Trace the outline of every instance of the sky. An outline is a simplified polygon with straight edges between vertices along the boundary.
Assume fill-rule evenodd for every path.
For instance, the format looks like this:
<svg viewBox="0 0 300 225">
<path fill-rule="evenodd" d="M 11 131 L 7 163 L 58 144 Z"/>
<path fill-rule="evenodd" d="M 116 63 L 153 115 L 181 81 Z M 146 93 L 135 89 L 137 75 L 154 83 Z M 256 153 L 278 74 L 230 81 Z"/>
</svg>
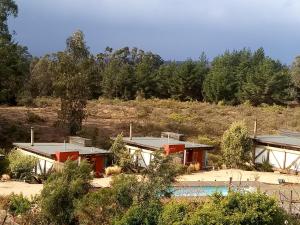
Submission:
<svg viewBox="0 0 300 225">
<path fill-rule="evenodd" d="M 136 47 L 159 54 L 164 60 L 184 60 L 188 58 L 197 59 L 203 50 L 211 61 L 214 57 L 221 54 L 226 50 L 240 49 L 246 47 L 254 50 L 260 47 L 265 49 L 266 54 L 287 64 L 291 64 L 296 55 L 300 55 L 300 0 L 294 0 L 15 0 L 19 7 L 19 14 L 17 18 L 9 18 L 10 29 L 16 31 L 15 40 L 28 47 L 31 54 L 35 56 L 41 56 L 47 53 L 51 53 L 65 49 L 65 39 L 78 29 L 84 32 L 87 44 L 93 53 L 103 52 L 107 45 L 115 49 L 127 46 Z"/>
</svg>

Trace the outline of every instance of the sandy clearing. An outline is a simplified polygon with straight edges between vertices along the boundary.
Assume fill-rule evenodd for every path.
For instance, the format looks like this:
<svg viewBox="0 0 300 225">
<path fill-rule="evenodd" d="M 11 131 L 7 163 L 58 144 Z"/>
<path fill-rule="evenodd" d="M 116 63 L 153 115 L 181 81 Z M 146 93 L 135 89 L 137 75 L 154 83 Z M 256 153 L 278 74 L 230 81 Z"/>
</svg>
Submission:
<svg viewBox="0 0 300 225">
<path fill-rule="evenodd" d="M 180 182 L 181 181 L 229 181 L 230 177 L 232 177 L 233 181 L 257 181 L 270 184 L 279 184 L 278 179 L 284 179 L 286 183 L 291 183 L 300 184 L 300 176 L 294 175 L 274 173 L 272 172 L 264 172 L 250 171 L 246 171 L 235 169 L 225 169 L 227 170 L 209 171 L 205 171 L 181 176 L 176 179 Z"/>
<path fill-rule="evenodd" d="M 0 182 L 0 195 L 8 195 L 13 193 L 18 194 L 22 194 L 28 197 L 30 197 L 40 193 L 43 187 L 43 185 L 41 184 L 29 184 L 25 182 L 11 181 L 7 181 L 9 182 Z"/>
</svg>

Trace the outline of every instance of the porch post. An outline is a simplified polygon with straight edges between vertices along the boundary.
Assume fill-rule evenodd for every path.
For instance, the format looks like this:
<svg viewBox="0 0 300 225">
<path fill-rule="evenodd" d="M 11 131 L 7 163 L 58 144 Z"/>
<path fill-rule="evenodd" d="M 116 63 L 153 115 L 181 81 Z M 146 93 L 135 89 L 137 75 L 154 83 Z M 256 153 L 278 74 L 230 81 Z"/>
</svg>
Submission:
<svg viewBox="0 0 300 225">
<path fill-rule="evenodd" d="M 187 156 L 186 155 L 186 149 L 184 149 L 184 150 L 183 154 L 184 152 L 183 159 L 183 164 L 186 165 Z"/>
</svg>

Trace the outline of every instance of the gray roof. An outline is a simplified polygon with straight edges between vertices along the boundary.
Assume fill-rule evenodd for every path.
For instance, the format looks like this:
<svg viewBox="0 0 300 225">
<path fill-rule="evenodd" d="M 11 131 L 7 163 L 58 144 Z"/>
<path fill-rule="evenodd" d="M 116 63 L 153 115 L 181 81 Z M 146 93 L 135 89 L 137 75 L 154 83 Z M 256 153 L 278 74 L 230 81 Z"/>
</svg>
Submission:
<svg viewBox="0 0 300 225">
<path fill-rule="evenodd" d="M 186 149 L 193 148 L 204 148 L 211 149 L 214 147 L 213 146 L 201 144 L 190 142 L 185 141 L 181 141 L 174 139 L 170 138 L 166 138 L 162 137 L 163 138 L 157 137 L 132 137 L 132 139 L 131 139 L 128 137 L 124 137 L 123 139 L 125 143 L 135 145 L 146 147 L 153 149 L 159 149 L 163 148 L 164 145 L 168 144 L 172 145 L 177 144 L 184 144 Z"/>
<path fill-rule="evenodd" d="M 253 138 L 257 141 L 263 143 L 276 145 L 281 146 L 285 146 L 297 148 L 300 148 L 300 138 L 298 137 L 289 136 L 283 135 L 263 135 Z"/>
<path fill-rule="evenodd" d="M 110 152 L 106 150 L 94 147 L 86 147 L 79 145 L 67 143 L 36 143 L 32 146 L 31 147 L 31 143 L 13 143 L 13 145 L 28 151 L 39 154 L 44 155 L 49 157 L 50 156 L 55 155 L 55 153 L 60 151 L 63 152 L 67 152 L 78 151 L 80 156 L 81 155 L 88 155 L 105 154 L 109 154 Z"/>
</svg>

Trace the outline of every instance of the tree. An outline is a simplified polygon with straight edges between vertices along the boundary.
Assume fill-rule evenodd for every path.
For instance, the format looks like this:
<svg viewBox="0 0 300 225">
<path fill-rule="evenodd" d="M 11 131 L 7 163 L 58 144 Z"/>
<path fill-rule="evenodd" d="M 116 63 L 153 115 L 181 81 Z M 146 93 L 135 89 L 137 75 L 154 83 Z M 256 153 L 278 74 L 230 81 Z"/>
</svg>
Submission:
<svg viewBox="0 0 300 225">
<path fill-rule="evenodd" d="M 216 103 L 220 101 L 230 104 L 239 104 L 249 100 L 254 106 L 262 103 L 271 104 L 284 104 L 285 101 L 291 99 L 291 88 L 290 75 L 287 67 L 279 62 L 274 60 L 269 57 L 265 56 L 263 48 L 259 48 L 258 50 L 252 53 L 250 50 L 246 49 L 231 52 L 227 51 L 222 55 L 215 58 L 212 63 L 211 69 L 203 85 L 205 100 Z"/>
<path fill-rule="evenodd" d="M 219 101 L 223 101 L 227 103 L 233 104 L 237 104 L 236 94 L 238 93 L 239 89 L 239 81 L 244 74 L 239 72 L 243 71 L 246 64 L 242 67 L 241 64 L 241 55 L 248 55 L 248 51 L 244 49 L 245 50 L 239 51 L 235 51 L 231 52 L 227 51 L 222 55 L 215 58 L 212 62 L 211 69 L 206 78 L 204 82 L 203 89 L 206 101 L 218 103 Z"/>
<path fill-rule="evenodd" d="M 177 65 L 176 62 L 172 62 L 170 63 L 166 63 L 160 66 L 156 76 L 157 76 L 157 80 L 159 80 L 159 82 L 157 82 L 157 90 L 156 97 L 163 98 L 170 98 L 172 93 L 171 88 L 173 87 L 171 84 L 172 80 L 175 75 L 176 69 L 177 69 Z"/>
<path fill-rule="evenodd" d="M 135 66 L 135 70 L 136 84 L 135 90 L 144 94 L 146 98 L 149 98 L 153 96 L 156 96 L 157 91 L 156 90 L 157 77 L 156 75 L 157 71 L 159 68 L 163 63 L 163 61 L 159 55 L 154 54 L 150 52 L 149 53 L 145 53 L 141 52 L 139 58 L 138 62 Z"/>
<path fill-rule="evenodd" d="M 102 86 L 103 95 L 108 98 L 112 98 L 131 99 L 134 97 L 135 92 L 133 88 L 134 87 L 133 70 L 132 66 L 128 64 L 116 59 L 112 59 L 105 68 L 103 73 Z"/>
<path fill-rule="evenodd" d="M 90 182 L 92 178 L 91 173 L 91 165 L 84 161 L 82 161 L 78 166 L 77 161 L 67 161 L 64 165 L 62 172 L 58 172 L 51 174 L 45 183 L 43 189 L 41 193 L 41 209 L 42 213 L 48 220 L 54 224 L 62 225 L 67 224 L 72 224 L 75 220 L 75 216 L 74 212 L 76 203 L 79 200 L 88 193 L 90 186 Z"/>
<path fill-rule="evenodd" d="M 230 125 L 229 129 L 224 132 L 221 143 L 221 149 L 223 156 L 224 161 L 228 166 L 233 167 L 237 167 L 243 165 L 243 163 L 249 160 L 252 147 L 252 140 L 250 139 L 248 131 L 244 121 L 238 121 L 240 122 L 235 122 Z"/>
<path fill-rule="evenodd" d="M 53 89 L 53 84 L 55 77 L 55 75 L 53 69 L 53 65 L 51 55 L 45 55 L 45 56 L 35 60 L 31 62 L 30 79 L 29 83 L 30 87 L 29 88 L 31 93 L 34 98 L 38 96 L 49 96 L 53 95 L 54 90 Z"/>
<path fill-rule="evenodd" d="M 83 39 L 83 35 L 81 31 L 76 31 L 71 37 L 67 39 L 67 47 L 65 52 L 60 52 L 55 55 L 55 61 L 53 65 L 53 69 L 56 75 L 54 82 L 54 89 L 56 96 L 60 97 L 61 103 L 61 108 L 58 115 L 59 119 L 69 130 L 70 134 L 74 135 L 78 131 L 81 129 L 83 119 L 86 117 L 85 109 L 89 95 L 88 79 L 88 75 L 84 69 L 84 67 L 86 60 L 89 60 L 87 52 L 88 52 Z"/>
<path fill-rule="evenodd" d="M 161 198 L 164 197 L 170 197 L 171 193 L 171 186 L 175 179 L 182 171 L 179 167 L 175 165 L 169 156 L 164 156 L 160 153 L 154 156 L 154 160 L 151 165 L 140 176 L 125 174 L 121 174 L 112 178 L 111 186 L 109 190 L 101 190 L 97 192 L 86 195 L 83 199 L 77 206 L 76 214 L 78 217 L 81 224 L 93 224 L 97 218 L 103 222 L 103 224 L 157 224 L 162 207 Z"/>
<path fill-rule="evenodd" d="M 10 0 L 0 0 L 0 103 L 17 104 L 17 97 L 25 82 L 28 77 L 29 73 L 29 66 L 31 57 L 26 48 L 17 44 L 12 41 L 12 36 L 9 32 L 7 23 L 8 17 L 12 15 L 12 16 L 16 17 L 18 12 L 18 8 L 14 1 Z"/>
<path fill-rule="evenodd" d="M 204 53 L 201 56 L 199 61 L 194 61 L 190 60 L 190 59 L 178 65 L 174 74 L 170 80 L 170 89 L 171 97 L 181 100 L 188 100 L 192 99 L 197 100 L 203 100 L 202 92 L 202 88 L 204 80 L 209 70 L 208 66 L 208 62 L 206 57 Z"/>
<path fill-rule="evenodd" d="M 11 41 L 11 35 L 9 32 L 7 21 L 8 21 L 9 16 L 12 16 L 17 17 L 18 11 L 18 7 L 15 2 L 14 0 L 0 0 L 0 41 L 1 45 L 3 42 L 1 41 Z"/>
<path fill-rule="evenodd" d="M 248 100 L 255 106 L 259 105 L 263 103 L 270 104 L 284 104 L 287 99 L 288 101 L 291 97 L 290 90 L 291 85 L 289 72 L 287 67 L 283 66 L 280 62 L 269 59 L 265 59 L 264 61 L 259 64 L 255 67 L 253 72 L 247 76 L 246 80 L 242 86 L 239 96 L 240 102 L 243 102 Z"/>
<path fill-rule="evenodd" d="M 296 97 L 298 101 L 300 98 L 300 56 L 297 56 L 294 61 L 291 68 L 291 74 L 292 82 L 295 88 L 296 93 Z"/>
<path fill-rule="evenodd" d="M 127 149 L 123 140 L 123 135 L 121 134 L 117 136 L 112 145 L 110 149 L 111 154 L 112 152 L 113 158 L 113 163 L 121 167 L 123 171 L 133 171 L 135 167 L 134 163 L 134 159 L 132 155 L 130 153 L 128 149 Z"/>
</svg>

